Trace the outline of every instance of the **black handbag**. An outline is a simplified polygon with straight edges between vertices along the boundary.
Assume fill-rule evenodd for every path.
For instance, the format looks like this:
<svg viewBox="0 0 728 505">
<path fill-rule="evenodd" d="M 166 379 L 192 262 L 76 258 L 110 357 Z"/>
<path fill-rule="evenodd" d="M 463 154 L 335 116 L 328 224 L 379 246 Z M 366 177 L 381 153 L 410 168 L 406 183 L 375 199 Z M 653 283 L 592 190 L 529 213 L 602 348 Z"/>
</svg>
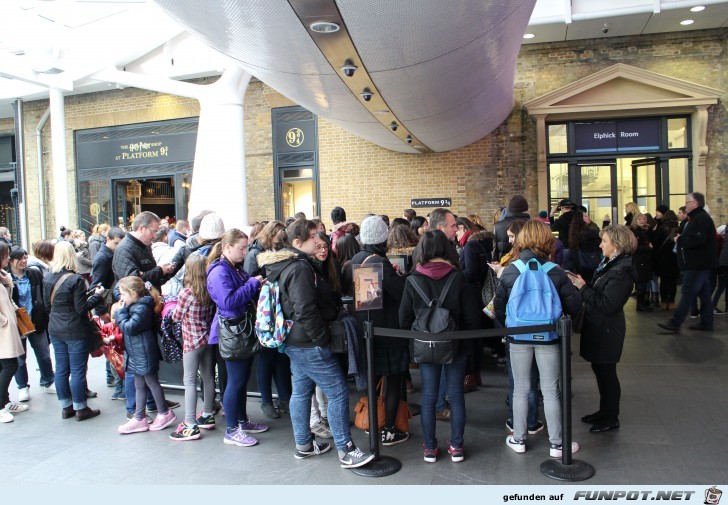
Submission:
<svg viewBox="0 0 728 505">
<path fill-rule="evenodd" d="M 227 318 L 218 314 L 219 332 L 219 351 L 221 356 L 224 360 L 233 361 L 246 359 L 252 357 L 261 350 L 261 345 L 255 333 L 255 309 L 250 305 L 243 315 L 236 318 Z"/>
</svg>

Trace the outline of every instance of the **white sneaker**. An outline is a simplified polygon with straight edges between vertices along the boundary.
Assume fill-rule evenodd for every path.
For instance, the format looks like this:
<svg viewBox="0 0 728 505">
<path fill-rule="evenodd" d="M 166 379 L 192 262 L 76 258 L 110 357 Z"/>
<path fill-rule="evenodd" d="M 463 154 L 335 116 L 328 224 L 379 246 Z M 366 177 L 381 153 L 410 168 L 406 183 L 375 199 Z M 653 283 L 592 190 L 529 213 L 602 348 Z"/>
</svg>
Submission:
<svg viewBox="0 0 728 505">
<path fill-rule="evenodd" d="M 30 397 L 29 391 L 29 387 L 26 387 L 19 390 L 18 399 L 18 401 L 23 402 L 29 401 Z"/>
<path fill-rule="evenodd" d="M 6 405 L 4 410 L 12 414 L 16 414 L 17 413 L 26 411 L 29 409 L 28 405 L 22 405 L 18 403 L 14 402 L 10 402 Z"/>
<path fill-rule="evenodd" d="M 550 444 L 550 457 L 555 458 L 562 458 L 563 449 L 562 445 L 556 445 Z M 580 449 L 578 442 L 572 442 L 571 446 L 572 448 L 572 454 L 576 453 Z"/>
<path fill-rule="evenodd" d="M 5 409 L 1 409 L 3 410 L 0 410 L 0 423 L 9 423 L 14 421 L 14 416 Z"/>
<path fill-rule="evenodd" d="M 56 390 L 54 384 L 51 384 L 48 386 L 43 387 L 45 393 L 50 394 L 56 394 Z"/>
</svg>

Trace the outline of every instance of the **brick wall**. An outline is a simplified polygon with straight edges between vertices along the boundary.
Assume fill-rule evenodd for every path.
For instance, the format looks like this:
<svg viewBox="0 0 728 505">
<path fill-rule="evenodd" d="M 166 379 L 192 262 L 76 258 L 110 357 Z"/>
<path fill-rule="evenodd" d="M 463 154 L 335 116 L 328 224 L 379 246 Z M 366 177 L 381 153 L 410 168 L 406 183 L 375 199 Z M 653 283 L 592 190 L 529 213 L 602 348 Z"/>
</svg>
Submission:
<svg viewBox="0 0 728 505">
<path fill-rule="evenodd" d="M 514 111 L 502 125 L 486 137 L 466 147 L 446 153 L 407 155 L 386 150 L 357 137 L 319 117 L 319 158 L 322 216 L 329 227 L 329 210 L 336 205 L 343 206 L 351 219 L 359 220 L 368 211 L 398 217 L 414 197 L 452 197 L 453 211 L 459 214 L 479 214 L 488 222 L 496 209 L 506 204 L 511 195 L 522 193 L 531 203 L 531 212 L 536 213 L 537 190 L 535 122 L 522 107 L 523 103 L 619 62 L 715 88 L 728 91 L 728 65 L 726 61 L 726 29 L 527 45 L 522 47 L 517 64 Z M 138 89 L 128 88 L 65 98 L 66 116 L 68 175 L 72 226 L 77 218 L 73 130 L 196 116 L 200 109 L 197 101 Z M 249 218 L 253 221 L 273 218 L 274 214 L 271 108 L 296 105 L 261 82 L 254 80 L 249 85 L 245 100 L 245 136 Z M 728 220 L 728 209 L 722 196 L 726 190 L 726 134 L 728 130 L 728 119 L 723 100 L 710 111 L 708 137 L 708 203 L 717 221 Z M 26 102 L 26 166 L 28 173 L 28 215 L 31 241 L 40 237 L 35 153 L 35 127 L 48 105 L 47 101 Z M 50 131 L 50 123 L 44 130 L 45 171 L 48 188 L 47 233 L 55 237 L 58 223 L 53 221 Z M 8 120 L 0 120 L 1 132 Z"/>
</svg>

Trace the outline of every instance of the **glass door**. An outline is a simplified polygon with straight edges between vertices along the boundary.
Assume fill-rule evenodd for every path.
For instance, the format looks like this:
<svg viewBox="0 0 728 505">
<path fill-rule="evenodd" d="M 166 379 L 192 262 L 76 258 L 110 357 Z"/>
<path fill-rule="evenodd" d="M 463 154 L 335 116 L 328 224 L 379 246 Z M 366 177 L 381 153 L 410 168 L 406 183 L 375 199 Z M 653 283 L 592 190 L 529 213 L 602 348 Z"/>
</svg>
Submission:
<svg viewBox="0 0 728 505">
<path fill-rule="evenodd" d="M 115 225 L 121 227 L 126 230 L 131 230 L 131 225 L 135 217 L 141 210 L 141 183 L 136 180 L 118 180 L 114 182 L 114 207 Z"/>
<path fill-rule="evenodd" d="M 644 159 L 633 160 L 631 164 L 632 170 L 633 200 L 638 206 L 643 213 L 649 213 L 654 216 L 656 208 L 663 200 L 661 194 L 661 172 L 660 168 L 661 164 L 659 158 L 648 158 Z"/>
<path fill-rule="evenodd" d="M 285 220 L 299 212 L 303 212 L 308 220 L 318 216 L 318 212 L 316 184 L 312 168 L 280 168 L 278 214 L 281 220 Z"/>
<path fill-rule="evenodd" d="M 617 177 L 615 160 L 590 164 L 581 164 L 574 166 L 576 179 L 573 193 L 571 197 L 574 202 L 579 202 L 587 208 L 587 212 L 591 220 L 598 224 L 605 220 L 605 216 L 609 217 L 613 223 L 618 223 L 617 209 L 618 210 L 617 194 L 615 190 Z"/>
</svg>

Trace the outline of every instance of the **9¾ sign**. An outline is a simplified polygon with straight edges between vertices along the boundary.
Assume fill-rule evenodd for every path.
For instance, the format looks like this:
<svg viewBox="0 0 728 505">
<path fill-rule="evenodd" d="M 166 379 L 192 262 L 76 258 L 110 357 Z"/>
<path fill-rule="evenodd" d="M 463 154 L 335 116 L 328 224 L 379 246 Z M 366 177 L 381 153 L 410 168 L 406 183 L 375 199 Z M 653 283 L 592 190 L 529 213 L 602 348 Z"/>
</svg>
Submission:
<svg viewBox="0 0 728 505">
<path fill-rule="evenodd" d="M 450 197 L 436 197 L 434 198 L 415 198 L 411 199 L 411 208 L 437 207 L 452 207 L 452 201 Z"/>
</svg>

